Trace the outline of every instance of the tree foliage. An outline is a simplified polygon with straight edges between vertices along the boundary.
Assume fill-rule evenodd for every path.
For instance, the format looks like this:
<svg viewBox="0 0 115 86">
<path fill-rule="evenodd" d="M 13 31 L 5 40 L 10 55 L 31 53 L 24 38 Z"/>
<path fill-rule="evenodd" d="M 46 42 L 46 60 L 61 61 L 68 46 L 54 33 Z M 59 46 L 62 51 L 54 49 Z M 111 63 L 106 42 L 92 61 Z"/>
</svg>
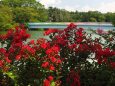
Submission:
<svg viewBox="0 0 115 86">
<path fill-rule="evenodd" d="M 1 21 L 0 25 L 0 29 L 4 29 L 9 28 L 7 24 L 7 23 L 11 25 L 13 25 L 15 23 L 21 23 L 34 22 L 47 21 L 47 12 L 43 5 L 37 1 L 35 0 L 1 0 L 0 3 L 0 23 Z M 7 15 L 4 15 L 5 14 Z"/>
<path fill-rule="evenodd" d="M 71 11 L 71 12 L 64 9 L 60 9 L 55 7 L 50 7 L 47 9 L 46 10 L 43 4 L 42 6 L 42 4 L 38 2 L 40 1 L 32 0 L 0 0 L 0 30 L 1 30 L 11 27 L 11 25 L 16 24 L 14 23 L 19 23 L 36 22 L 48 22 L 46 21 L 53 22 L 112 22 L 114 26 L 115 25 L 114 21 L 115 19 L 115 13 L 107 12 L 109 13 L 102 13 L 98 11 L 94 11 L 82 12 L 77 11 L 77 10 L 74 12 Z M 7 15 L 4 15 L 5 14 Z"/>
<path fill-rule="evenodd" d="M 0 30 L 3 30 L 5 28 L 10 28 L 11 26 L 11 22 L 14 22 L 12 21 L 13 17 L 12 15 L 13 15 L 11 10 L 12 9 L 7 6 L 0 6 Z"/>
<path fill-rule="evenodd" d="M 51 7 L 48 8 L 48 13 L 49 21 L 56 22 L 112 22 L 113 20 L 113 18 L 112 18 L 114 15 L 114 13 L 109 13 L 111 12 L 106 13 L 102 13 L 98 11 L 94 11 L 82 12 L 78 12 L 77 10 L 74 12 L 70 12 L 66 10 L 62 9 L 55 8 Z"/>
</svg>

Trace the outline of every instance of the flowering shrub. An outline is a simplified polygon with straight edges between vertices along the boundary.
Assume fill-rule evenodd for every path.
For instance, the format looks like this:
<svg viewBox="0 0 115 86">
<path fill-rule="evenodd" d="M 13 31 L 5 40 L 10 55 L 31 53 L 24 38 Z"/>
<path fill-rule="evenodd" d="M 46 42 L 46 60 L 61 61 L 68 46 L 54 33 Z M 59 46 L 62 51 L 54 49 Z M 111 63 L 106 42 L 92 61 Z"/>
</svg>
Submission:
<svg viewBox="0 0 115 86">
<path fill-rule="evenodd" d="M 101 39 L 97 39 L 93 40 L 91 36 L 85 33 L 86 32 L 82 29 L 84 28 L 77 28 L 76 25 L 72 24 L 70 24 L 67 28 L 61 31 L 54 31 L 54 30 L 52 31 L 50 30 L 51 43 L 56 44 L 60 46 L 60 55 L 62 59 L 61 76 L 62 76 L 61 81 L 62 81 L 61 85 L 66 86 L 68 86 L 68 84 L 69 81 L 65 80 L 68 79 L 68 74 L 69 74 L 73 71 L 77 73 L 77 75 L 78 75 L 81 73 L 79 72 L 85 69 L 84 67 L 87 65 L 88 60 L 92 60 L 94 62 L 98 62 L 99 65 L 106 64 L 107 66 L 111 66 L 112 64 L 112 68 L 114 66 L 109 59 L 113 57 L 115 57 L 115 51 L 114 51 L 111 49 L 103 46 L 99 41 Z M 80 81 L 78 76 L 77 77 L 76 75 L 76 80 L 77 80 L 75 84 L 74 80 L 70 82 L 72 83 L 69 84 L 73 84 L 70 86 L 76 86 L 78 84 L 78 86 L 80 86 L 80 82 L 78 83 L 78 81 Z M 75 74 L 73 78 L 72 75 L 69 79 L 71 80 L 75 78 Z M 47 32 L 48 31 L 44 32 L 47 33 Z M 93 65 L 95 65 L 94 63 Z"/>
<path fill-rule="evenodd" d="M 29 86 L 27 85 L 36 86 L 93 86 L 102 86 L 102 84 L 100 85 L 95 81 L 97 83 L 88 83 L 90 82 L 94 82 L 90 80 L 98 80 L 93 78 L 94 77 L 88 74 L 97 71 L 99 72 L 103 72 L 99 70 L 102 69 L 106 69 L 111 68 L 109 69 L 114 70 L 115 66 L 115 61 L 112 60 L 112 58 L 115 58 L 115 50 L 111 47 L 104 45 L 99 42 L 100 39 L 92 39 L 92 36 L 86 33 L 83 28 L 77 28 L 77 26 L 72 23 L 69 26 L 63 30 L 51 29 L 48 30 L 44 32 L 44 35 L 48 35 L 50 38 L 50 40 L 42 38 L 40 38 L 36 41 L 32 40 L 28 41 L 27 40 L 30 36 L 23 27 L 16 27 L 15 30 L 9 30 L 6 35 L 0 35 L 1 48 L 0 49 L 0 66 L 1 72 L 6 74 L 13 80 L 15 85 L 24 86 Z M 10 72 L 12 75 L 7 74 Z M 85 80 L 89 79 L 89 81 Z M 87 78 L 86 77 L 85 75 L 87 75 Z M 11 77 L 14 76 L 16 77 Z"/>
</svg>

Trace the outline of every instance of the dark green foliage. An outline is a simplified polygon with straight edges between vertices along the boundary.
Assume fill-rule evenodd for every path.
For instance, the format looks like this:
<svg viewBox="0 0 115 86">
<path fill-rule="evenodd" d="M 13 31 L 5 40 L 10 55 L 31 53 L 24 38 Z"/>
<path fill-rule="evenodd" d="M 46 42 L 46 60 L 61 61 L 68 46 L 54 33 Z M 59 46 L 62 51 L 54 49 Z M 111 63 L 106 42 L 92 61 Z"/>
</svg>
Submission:
<svg viewBox="0 0 115 86">
<path fill-rule="evenodd" d="M 112 23 L 115 27 L 115 12 L 112 17 Z"/>
<path fill-rule="evenodd" d="M 55 8 L 51 7 L 49 7 L 48 10 L 48 15 L 49 21 L 54 22 L 113 22 L 111 21 L 115 20 L 113 17 L 114 17 L 114 13 L 109 12 L 107 13 L 102 13 L 98 11 L 94 11 L 82 12 L 78 12 L 77 10 L 74 12 L 70 12 L 66 10 L 62 9 Z"/>
<path fill-rule="evenodd" d="M 0 69 L 0 86 L 15 86 L 14 82 L 9 76 L 2 72 L 1 71 Z"/>
<path fill-rule="evenodd" d="M 115 84 L 115 70 L 113 70 L 110 68 L 109 68 L 105 65 L 101 65 L 95 64 L 97 63 L 92 64 L 89 62 L 88 61 L 85 65 L 85 66 L 81 71 L 80 76 L 81 82 L 81 86 L 114 86 Z"/>
<path fill-rule="evenodd" d="M 13 14 L 11 10 L 12 9 L 7 6 L 0 6 L 0 30 L 3 30 L 7 28 L 7 29 L 12 27 L 12 22 L 13 24 L 12 18 L 13 20 Z"/>
</svg>

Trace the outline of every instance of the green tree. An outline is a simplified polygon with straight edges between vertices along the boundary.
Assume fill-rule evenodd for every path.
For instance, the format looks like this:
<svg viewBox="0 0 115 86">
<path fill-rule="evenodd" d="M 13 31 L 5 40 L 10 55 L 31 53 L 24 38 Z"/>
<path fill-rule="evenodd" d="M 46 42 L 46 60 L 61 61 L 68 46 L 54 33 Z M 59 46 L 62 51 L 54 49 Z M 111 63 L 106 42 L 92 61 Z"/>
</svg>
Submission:
<svg viewBox="0 0 115 86">
<path fill-rule="evenodd" d="M 115 27 L 115 12 L 112 17 L 112 23 Z"/>
<path fill-rule="evenodd" d="M 15 22 L 18 23 L 32 22 L 39 22 L 41 17 L 42 20 L 42 17 L 39 12 L 32 8 L 28 7 L 23 7 L 19 8 L 21 7 L 17 7 L 13 9 L 14 19 Z"/>
<path fill-rule="evenodd" d="M 37 9 L 45 7 L 42 5 L 42 4 L 35 0 L 1 0 L 1 4 L 6 5 L 10 7 L 32 7 Z"/>
<path fill-rule="evenodd" d="M 105 14 L 105 22 L 112 22 L 114 14 L 114 13 L 109 12 Z"/>
<path fill-rule="evenodd" d="M 0 5 L 7 6 L 11 8 L 13 15 L 12 14 L 13 20 L 14 22 L 19 23 L 33 22 L 46 21 L 47 21 L 48 15 L 47 17 L 47 12 L 43 5 L 37 1 L 35 0 L 1 0 L 0 3 Z"/>
<path fill-rule="evenodd" d="M 12 19 L 13 19 L 12 14 L 13 16 L 12 12 L 11 8 L 10 8 L 6 6 L 0 6 L 0 30 L 6 30 L 8 28 L 12 27 L 13 22 Z"/>
<path fill-rule="evenodd" d="M 71 13 L 72 21 L 76 22 L 80 22 L 81 20 L 82 15 L 79 14 L 81 13 L 76 10 L 75 12 L 69 12 Z"/>
<path fill-rule="evenodd" d="M 91 17 L 89 20 L 91 22 L 97 22 L 96 18 Z"/>
<path fill-rule="evenodd" d="M 49 21 L 54 22 L 67 22 L 72 21 L 72 18 L 70 12 L 64 9 L 61 9 L 50 7 L 48 9 L 48 15 Z"/>
</svg>

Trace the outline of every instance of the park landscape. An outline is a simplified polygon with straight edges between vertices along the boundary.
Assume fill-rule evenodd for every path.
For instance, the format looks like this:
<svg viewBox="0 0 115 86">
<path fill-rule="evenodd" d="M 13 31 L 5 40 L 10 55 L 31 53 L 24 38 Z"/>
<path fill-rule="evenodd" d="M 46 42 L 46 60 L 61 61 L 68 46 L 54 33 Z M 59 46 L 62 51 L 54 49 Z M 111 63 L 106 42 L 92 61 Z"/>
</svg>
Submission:
<svg viewBox="0 0 115 86">
<path fill-rule="evenodd" d="M 71 12 L 64 9 L 61 9 L 54 7 L 45 8 L 39 1 L 33 0 L 1 0 L 0 3 L 0 86 L 115 86 L 115 30 L 110 28 L 109 30 L 105 30 L 100 28 L 95 29 L 97 30 L 92 29 L 88 30 L 92 33 L 89 33 L 85 28 L 79 27 L 73 22 L 111 22 L 111 24 L 115 25 L 115 13 L 110 12 L 106 13 L 103 13 L 96 11 L 81 12 L 75 11 L 76 12 L 71 11 Z M 65 29 L 61 29 L 49 28 L 45 30 L 42 28 L 36 30 L 40 36 L 33 38 L 31 32 L 28 31 L 28 22 L 51 22 L 49 23 L 56 22 L 70 22 Z M 94 37 L 94 34 L 98 36 Z"/>
</svg>

